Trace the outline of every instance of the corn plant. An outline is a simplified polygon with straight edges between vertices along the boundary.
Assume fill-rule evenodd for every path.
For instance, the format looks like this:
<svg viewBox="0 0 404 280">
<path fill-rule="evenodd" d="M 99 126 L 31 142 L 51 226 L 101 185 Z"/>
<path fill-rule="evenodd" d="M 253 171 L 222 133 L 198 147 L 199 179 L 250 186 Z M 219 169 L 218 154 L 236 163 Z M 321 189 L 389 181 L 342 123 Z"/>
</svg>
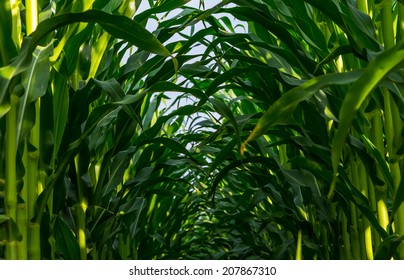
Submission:
<svg viewBox="0 0 404 280">
<path fill-rule="evenodd" d="M 221 45 L 217 50 L 223 70 L 222 78 L 229 82 L 224 88 L 235 94 L 236 100 L 247 93 L 264 112 L 252 132 L 240 147 L 240 151 L 247 157 L 239 162 L 244 167 L 251 157 L 261 154 L 274 160 L 267 163 L 270 177 L 282 174 L 274 182 L 268 179 L 266 184 L 269 203 L 275 207 L 285 205 L 284 213 L 296 209 L 291 215 L 295 218 L 285 222 L 292 225 L 284 225 L 272 216 L 277 212 L 269 211 L 266 222 L 276 224 L 289 234 L 283 242 L 283 248 L 290 246 L 288 258 L 344 258 L 349 259 L 402 258 L 403 188 L 401 151 L 403 146 L 402 137 L 402 75 L 403 49 L 402 36 L 403 6 L 399 1 L 230 1 L 238 5 L 220 10 L 248 23 L 248 33 L 240 34 L 233 32 L 218 37 L 214 46 Z M 222 18 L 221 27 L 225 32 L 232 28 L 228 19 Z M 257 205 L 267 210 L 271 208 L 261 202 Z M 258 229 L 252 232 L 263 232 L 264 223 Z M 277 194 L 271 193 L 278 188 L 283 189 Z M 290 198 L 289 204 L 285 200 L 289 194 Z"/>
<path fill-rule="evenodd" d="M 140 196 L 130 196 L 129 187 L 122 188 L 121 183 L 130 176 L 129 164 L 138 147 L 130 144 L 134 137 L 149 126 L 141 117 L 148 113 L 147 104 L 142 108 L 141 104 L 150 91 L 145 79 L 154 79 L 157 83 L 160 78 L 150 73 L 160 66 L 171 53 L 156 37 L 144 28 L 149 12 L 138 15 L 139 20 L 132 20 L 140 1 L 15 1 L 2 1 L 1 80 L 1 176 L 2 200 L 1 241 L 4 246 L 3 257 L 10 259 L 36 259 L 43 258 L 86 259 L 90 254 L 92 258 L 114 258 L 116 251 L 111 251 L 108 245 L 128 238 L 116 224 L 125 220 L 122 209 L 136 211 L 137 218 L 146 206 Z M 160 7 L 160 13 L 183 4 L 176 0 Z M 124 54 L 134 52 L 132 63 L 121 65 Z M 131 207 L 124 203 L 124 193 L 133 199 Z M 147 137 L 139 137 L 136 145 L 146 145 Z M 120 236 L 112 239 L 102 233 Z M 101 229 L 97 227 L 105 221 L 109 222 Z M 159 143 L 169 141 L 162 138 Z"/>
<path fill-rule="evenodd" d="M 46 1 L 10 1 L 1 1 L 0 18 L 0 143 L 0 258 L 13 259 L 397 259 L 403 259 L 404 214 L 402 169 L 403 83 L 402 79 L 404 10 L 402 1 L 236 0 L 219 1 L 214 7 L 204 8 L 208 1 L 199 1 L 198 9 L 189 5 L 187 0 L 145 1 L 130 0 Z M 141 2 L 149 4 L 147 9 L 138 11 Z"/>
</svg>

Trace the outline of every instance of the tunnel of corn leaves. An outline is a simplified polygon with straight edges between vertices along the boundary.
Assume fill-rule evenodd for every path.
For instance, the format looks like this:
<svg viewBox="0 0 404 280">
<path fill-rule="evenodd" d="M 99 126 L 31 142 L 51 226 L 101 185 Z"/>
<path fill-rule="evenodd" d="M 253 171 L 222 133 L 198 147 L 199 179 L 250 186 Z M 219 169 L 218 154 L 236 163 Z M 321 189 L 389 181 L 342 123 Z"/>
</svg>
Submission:
<svg viewBox="0 0 404 280">
<path fill-rule="evenodd" d="M 404 147 L 403 143 L 404 111 L 404 0 L 228 0 L 220 1 L 152 0 L 73 0 L 3 0 L 0 9 L 0 259 L 404 259 Z"/>
</svg>

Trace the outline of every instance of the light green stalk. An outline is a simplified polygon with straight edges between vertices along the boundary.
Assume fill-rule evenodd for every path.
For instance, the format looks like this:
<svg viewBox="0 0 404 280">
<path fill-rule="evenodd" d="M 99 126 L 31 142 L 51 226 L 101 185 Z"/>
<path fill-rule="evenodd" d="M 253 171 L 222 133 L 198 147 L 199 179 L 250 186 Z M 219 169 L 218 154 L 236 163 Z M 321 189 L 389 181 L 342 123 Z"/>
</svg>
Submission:
<svg viewBox="0 0 404 280">
<path fill-rule="evenodd" d="M 365 245 L 366 247 L 365 238 L 365 231 L 362 214 L 359 209 L 355 207 L 356 209 L 357 216 L 356 217 L 356 227 L 358 236 L 359 248 L 359 253 L 360 259 L 366 259 L 366 252 Z M 364 183 L 365 182 L 366 184 L 366 176 L 365 178 L 361 178 L 360 163 L 355 156 L 351 156 L 352 166 L 352 183 L 353 181 L 355 187 L 359 190 L 361 190 Z"/>
<path fill-rule="evenodd" d="M 33 32 L 34 32 L 38 24 L 38 14 L 37 9 L 38 9 L 36 0 L 27 0 L 25 1 L 26 13 L 26 20 L 27 26 L 26 24 L 27 31 L 27 35 L 29 35 Z"/>
<path fill-rule="evenodd" d="M 390 48 L 394 45 L 394 41 L 391 10 L 392 6 L 392 2 L 388 0 L 384 1 L 381 14 L 382 20 L 382 34 L 386 49 Z M 389 222 L 388 212 L 387 205 L 387 188 L 385 184 L 381 186 L 375 186 L 375 195 L 378 219 L 379 222 L 383 229 L 387 229 Z M 381 154 L 384 154 L 385 147 L 384 146 L 383 131 L 383 127 L 381 115 L 381 111 L 379 111 L 372 119 L 371 137 L 372 141 Z M 385 106 L 390 104 L 390 99 L 385 92 L 384 96 Z M 379 169 L 376 171 L 378 177 L 382 178 L 382 175 Z M 386 135 L 388 129 L 390 129 L 386 127 Z"/>
<path fill-rule="evenodd" d="M 40 186 L 39 177 L 40 177 L 39 166 L 40 142 L 40 99 L 38 99 L 35 104 L 35 123 L 30 133 L 30 143 L 35 147 L 36 151 L 25 151 L 28 153 L 27 180 L 28 184 L 24 188 L 27 192 L 28 215 L 29 219 L 27 226 L 28 226 L 28 259 L 40 259 L 40 224 L 35 222 L 31 222 L 35 215 L 35 206 Z M 38 21 L 38 11 L 37 0 L 25 0 L 26 16 L 26 25 L 27 35 L 29 35 L 37 29 Z"/>
<path fill-rule="evenodd" d="M 403 4 L 399 2 L 397 3 L 398 7 L 398 16 L 399 14 L 398 23 L 398 28 L 397 32 L 398 36 L 397 38 L 397 42 L 401 42 L 404 41 L 404 4 Z"/>
<path fill-rule="evenodd" d="M 375 186 L 375 192 L 376 202 L 377 208 L 378 220 L 382 228 L 387 229 L 389 222 L 388 212 L 387 205 L 387 188 L 385 184 L 381 186 Z M 380 151 L 384 150 L 382 121 L 381 118 L 380 113 L 375 115 L 372 119 L 372 127 L 371 131 L 372 141 L 378 150 Z M 379 178 L 383 177 L 379 169 L 377 169 L 376 173 Z"/>
<path fill-rule="evenodd" d="M 366 196 L 366 192 L 361 192 L 368 198 L 372 212 L 376 213 L 377 211 L 377 207 L 375 191 L 375 187 L 370 177 L 366 175 L 367 190 L 367 194 Z M 380 242 L 380 237 L 377 233 L 377 232 L 373 227 L 371 230 L 373 248 L 377 248 L 379 246 Z M 365 128 L 365 135 L 369 135 L 370 138 L 372 134 L 372 133 L 370 128 Z M 370 123 L 372 122 L 372 118 L 375 114 L 369 114 L 368 119 Z M 363 166 L 362 172 L 363 172 L 367 173 Z M 379 118 L 381 116 L 376 113 L 376 114 Z"/>
<path fill-rule="evenodd" d="M 359 215 L 357 213 L 357 209 L 354 203 L 352 201 L 351 203 L 351 208 L 350 206 L 351 214 L 351 222 L 350 233 L 352 249 L 352 254 L 354 259 L 357 260 L 361 259 L 361 246 L 358 222 L 359 218 L 358 219 Z M 352 159 L 354 158 L 352 156 L 350 169 L 351 173 L 352 182 L 356 187 L 358 184 L 358 171 L 356 162 Z"/>
<path fill-rule="evenodd" d="M 362 216 L 363 234 L 364 242 L 364 246 L 366 254 L 366 258 L 369 260 L 373 260 L 373 256 L 372 235 L 371 226 L 369 221 L 366 217 Z M 359 187 L 362 194 L 367 198 L 369 198 L 368 181 L 367 174 L 364 165 L 360 163 L 359 168 L 358 166 L 359 172 Z"/>
<path fill-rule="evenodd" d="M 384 105 L 386 143 L 389 159 L 395 158 L 396 154 L 395 148 L 402 143 L 402 139 L 401 132 L 403 127 L 398 108 L 388 90 L 383 89 Z M 386 49 L 393 48 L 395 43 L 394 34 L 394 24 L 392 12 L 392 1 L 384 1 L 381 12 L 382 21 L 383 41 Z M 396 191 L 398 190 L 401 180 L 401 176 L 400 161 L 390 161 L 391 174 L 393 179 L 394 189 Z M 395 230 L 397 234 L 402 235 L 404 234 L 404 215 L 402 212 L 404 211 L 404 207 L 400 207 L 395 216 Z M 404 258 L 404 247 L 402 244 L 399 249 L 400 258 Z"/>
<path fill-rule="evenodd" d="M 10 3 L 12 15 L 12 39 L 17 47 L 18 48 L 20 47 L 21 43 L 21 31 L 20 33 L 21 26 L 19 23 L 20 15 L 19 17 L 20 10 L 19 8 L 20 0 L 10 0 Z"/>
<path fill-rule="evenodd" d="M 363 12 L 367 14 L 368 14 L 368 4 L 367 0 L 358 0 L 358 9 Z"/>
<path fill-rule="evenodd" d="M 122 259 L 123 260 L 127 260 L 129 256 L 130 252 L 130 236 L 128 235 L 125 236 L 127 237 L 124 237 L 125 235 L 121 233 L 119 234 L 118 235 L 118 247 L 120 255 Z"/>
<path fill-rule="evenodd" d="M 394 47 L 394 28 L 392 12 L 392 0 L 385 0 L 382 7 L 381 11 L 382 29 L 383 40 L 385 48 L 388 49 Z"/>
<path fill-rule="evenodd" d="M 50 61 L 55 62 L 60 56 L 69 38 L 74 34 L 76 34 L 83 30 L 87 25 L 87 23 L 76 23 L 78 24 L 73 24 L 69 26 L 66 32 L 63 37 L 62 37 L 58 43 L 58 45 L 54 48 L 54 52 L 53 56 L 50 57 Z M 81 12 L 87 11 L 87 10 L 91 9 L 94 0 L 83 0 L 81 1 L 73 1 L 70 12 L 76 13 Z"/>
<path fill-rule="evenodd" d="M 364 235 L 364 231 L 363 218 L 361 214 L 359 215 L 358 216 L 358 235 L 360 247 L 360 259 L 363 260 L 367 258 L 366 255 L 365 240 Z"/>
<path fill-rule="evenodd" d="M 344 212 L 342 211 L 341 210 L 342 219 L 342 223 L 343 237 L 344 247 L 345 259 L 350 260 L 352 260 L 352 253 L 351 248 L 350 237 L 348 231 L 348 221 L 346 216 Z"/>
<path fill-rule="evenodd" d="M 321 228 L 321 242 L 323 246 L 324 252 L 324 258 L 327 260 L 331 259 L 330 258 L 329 250 L 328 233 L 327 229 L 325 225 L 322 225 Z"/>
<path fill-rule="evenodd" d="M 21 260 L 27 260 L 28 232 L 28 208 L 27 204 L 28 198 L 28 193 L 26 185 L 28 185 L 28 176 L 25 176 L 24 181 L 24 186 L 20 192 L 20 196 L 23 202 L 18 204 L 17 209 L 17 224 L 22 236 L 22 240 L 19 245 L 18 250 L 18 258 Z M 28 167 L 28 154 L 27 150 L 28 144 L 25 140 L 23 160 L 24 166 Z"/>
<path fill-rule="evenodd" d="M 360 245 L 357 227 L 356 216 L 356 209 L 352 202 L 350 210 L 351 212 L 351 219 L 354 218 L 355 218 L 355 222 L 350 226 L 350 234 L 349 234 L 351 246 L 352 254 L 352 258 L 355 260 L 359 260 L 360 258 Z"/>
<path fill-rule="evenodd" d="M 78 203 L 76 206 L 77 231 L 77 238 L 80 250 L 80 256 L 82 260 L 87 259 L 87 254 L 86 231 L 86 216 L 87 202 L 86 198 L 84 194 L 84 187 L 82 183 L 80 168 L 80 153 L 75 156 L 75 163 L 77 179 L 78 197 Z"/>
<path fill-rule="evenodd" d="M 302 260 L 302 230 L 300 229 L 298 230 L 297 239 L 298 237 L 297 241 L 296 256 L 296 260 Z"/>
<path fill-rule="evenodd" d="M 369 197 L 371 208 L 371 210 L 375 213 L 377 213 L 377 206 L 375 192 L 375 188 L 373 183 L 370 177 L 368 176 L 367 180 L 369 193 Z M 372 231 L 373 247 L 377 249 L 380 244 L 380 237 L 377 233 L 377 231 L 373 228 L 372 227 Z M 367 134 L 370 135 L 370 134 L 371 133 Z"/>
<path fill-rule="evenodd" d="M 279 153 L 279 159 L 281 164 L 284 168 L 288 166 L 285 165 L 287 164 L 289 160 L 287 154 L 287 146 L 285 145 L 280 145 L 279 147 L 278 145 Z"/>
<path fill-rule="evenodd" d="M 6 117 L 5 153 L 6 157 L 5 162 L 6 175 L 5 192 L 5 206 L 6 214 L 12 221 L 17 222 L 17 186 L 16 165 L 17 145 L 16 138 L 17 116 L 17 109 L 19 98 L 11 93 L 10 100 L 10 109 Z M 6 249 L 6 255 L 7 259 L 18 259 L 18 243 L 15 236 L 13 234 L 12 226 L 10 220 L 9 227 L 9 236 Z"/>
<path fill-rule="evenodd" d="M 398 36 L 397 38 L 397 42 L 401 42 L 404 41 L 404 4 L 400 2 L 397 3 L 398 7 L 398 16 L 399 14 L 398 23 L 398 28 L 397 32 Z M 404 204 L 401 204 L 401 205 L 397 210 L 395 219 L 396 223 L 396 233 L 400 235 L 404 235 Z M 401 244 L 399 248 L 399 255 L 401 260 L 403 260 L 404 258 L 404 245 L 402 241 Z M 401 170 L 404 170 L 404 164 L 403 160 L 400 160 L 399 165 L 398 165 L 400 169 L 401 166 Z M 403 122 L 399 122 L 397 118 L 397 124 L 398 122 L 401 126 Z M 398 181 L 399 182 L 399 178 L 393 178 Z M 396 180 L 395 182 L 394 182 L 396 187 L 399 185 L 396 185 Z M 404 178 L 400 178 L 402 181 L 403 179 Z M 397 188 L 395 190 L 397 193 Z"/>
<path fill-rule="evenodd" d="M 35 151 L 27 151 L 28 155 L 28 159 L 27 172 L 26 176 L 27 178 L 27 184 L 23 189 L 27 189 L 28 195 L 27 199 L 28 203 L 28 216 L 30 221 L 28 221 L 28 252 L 27 254 L 29 259 L 37 260 L 40 259 L 40 224 L 35 222 L 31 222 L 35 215 L 35 205 L 38 194 L 38 186 L 39 182 L 38 177 L 38 167 L 39 153 L 36 149 Z"/>
</svg>

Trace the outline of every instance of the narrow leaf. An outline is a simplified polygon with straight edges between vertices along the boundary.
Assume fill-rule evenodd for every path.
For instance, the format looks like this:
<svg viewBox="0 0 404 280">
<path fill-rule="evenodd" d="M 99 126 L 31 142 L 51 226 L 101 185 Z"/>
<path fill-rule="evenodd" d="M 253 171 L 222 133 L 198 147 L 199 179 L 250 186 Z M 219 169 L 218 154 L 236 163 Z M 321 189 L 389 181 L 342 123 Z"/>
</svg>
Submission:
<svg viewBox="0 0 404 280">
<path fill-rule="evenodd" d="M 45 47 L 39 47 L 34 51 L 30 66 L 27 70 L 22 73 L 22 84 L 25 90 L 25 93 L 20 102 L 20 105 L 18 109 L 17 126 L 17 142 L 19 142 L 19 139 L 22 125 L 27 105 L 45 94 L 47 89 L 50 76 L 50 70 L 49 57 L 52 53 L 53 49 L 52 43 L 47 46 Z"/>
<path fill-rule="evenodd" d="M 390 260 L 394 255 L 397 251 L 398 248 L 403 241 L 404 240 L 404 236 L 392 235 L 383 240 L 383 241 L 379 246 L 376 251 L 374 259 L 377 260 Z"/>
<path fill-rule="evenodd" d="M 64 259 L 71 260 L 76 260 L 80 259 L 80 250 L 77 242 L 73 232 L 72 231 L 61 218 L 57 217 L 54 226 L 54 233 L 56 242 L 56 246 L 61 250 Z"/>
<path fill-rule="evenodd" d="M 386 182 L 390 189 L 391 190 L 395 189 L 394 188 L 393 178 L 392 178 L 390 170 L 388 164 L 380 152 L 372 142 L 364 135 L 362 135 L 362 138 L 367 149 L 369 154 L 376 160 Z"/>
<path fill-rule="evenodd" d="M 348 84 L 353 82 L 358 79 L 361 73 L 357 71 L 345 73 L 335 73 L 313 78 L 287 92 L 270 107 L 259 120 L 253 131 L 241 147 L 241 153 L 243 154 L 245 146 L 248 142 L 252 141 L 263 135 L 268 128 L 275 125 L 284 123 L 288 121 L 299 103 L 312 97 L 320 89 L 333 84 Z"/>
<path fill-rule="evenodd" d="M 33 42 L 32 41 L 33 47 L 37 45 L 41 39 L 51 32 L 66 25 L 79 22 L 97 22 L 106 31 L 116 38 L 122 39 L 144 50 L 164 56 L 172 55 L 154 35 L 145 29 L 145 28 L 135 21 L 127 17 L 120 15 L 115 15 L 96 10 L 89 10 L 82 13 L 68 13 L 56 16 L 41 22 L 38 26 L 36 31 L 32 34 Z"/>
<path fill-rule="evenodd" d="M 9 110 L 9 106 L 5 106 L 3 103 L 5 97 L 10 85 L 11 79 L 25 70 L 29 65 L 32 57 L 31 54 L 34 49 L 31 49 L 32 41 L 30 37 L 24 40 L 21 48 L 20 55 L 15 59 L 8 65 L 4 67 L 0 68 L 0 118 L 6 114 Z"/>
<path fill-rule="evenodd" d="M 390 71 L 399 65 L 404 61 L 404 40 L 402 43 L 391 49 L 386 51 L 378 56 L 376 59 L 371 62 L 357 81 L 350 88 L 344 100 L 340 110 L 340 121 L 339 126 L 333 141 L 332 152 L 332 160 L 334 175 L 336 175 L 338 170 L 338 165 L 348 132 L 355 117 L 362 104 L 375 87 L 379 84 Z"/>
<path fill-rule="evenodd" d="M 68 120 L 69 106 L 69 91 L 66 86 L 67 80 L 61 75 L 55 72 L 55 76 L 53 79 L 53 120 L 53 130 L 54 144 L 52 158 L 53 163 L 57 155 L 61 144 L 65 129 Z"/>
<path fill-rule="evenodd" d="M 404 179 L 402 176 L 400 183 L 400 184 L 395 194 L 395 198 L 393 202 L 392 213 L 392 215 L 398 210 L 404 201 Z"/>
</svg>

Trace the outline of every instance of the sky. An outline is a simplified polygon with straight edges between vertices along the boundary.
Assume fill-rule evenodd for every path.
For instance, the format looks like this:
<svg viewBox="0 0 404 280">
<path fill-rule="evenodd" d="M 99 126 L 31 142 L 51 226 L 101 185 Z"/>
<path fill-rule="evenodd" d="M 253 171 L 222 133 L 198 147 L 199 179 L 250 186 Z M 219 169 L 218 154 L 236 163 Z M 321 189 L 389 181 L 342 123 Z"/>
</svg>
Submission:
<svg viewBox="0 0 404 280">
<path fill-rule="evenodd" d="M 181 95 L 181 93 L 173 92 L 168 92 L 164 94 L 172 99 L 166 101 L 166 102 L 159 104 L 159 110 L 160 110 L 171 105 L 171 104 L 175 99 L 176 96 Z M 221 2 L 220 0 L 205 0 L 204 3 L 205 9 L 209 9 L 213 7 Z M 147 24 L 146 28 L 151 32 L 155 31 L 157 27 L 157 22 L 154 20 L 149 20 Z M 141 13 L 141 12 L 150 7 L 148 1 L 142 1 L 136 13 L 137 14 Z M 199 5 L 201 1 L 199 0 L 192 0 L 185 4 L 187 6 L 196 8 L 201 9 Z M 200 54 L 204 52 L 204 47 L 200 46 L 192 48 L 191 54 Z M 182 106 L 188 104 L 191 102 L 197 102 L 190 99 L 182 99 L 176 106 Z M 168 18 L 172 18 L 178 13 L 180 12 L 180 8 L 176 11 L 174 11 L 168 15 Z M 178 35 L 173 37 L 170 41 L 176 41 L 181 39 L 180 35 Z M 198 28 L 203 28 L 203 24 L 198 24 L 194 26 L 196 27 L 195 33 Z M 220 116 L 216 116 L 217 119 Z"/>
<path fill-rule="evenodd" d="M 221 2 L 219 1 L 221 0 L 205 0 L 204 2 L 206 9 L 207 9 L 211 8 Z M 202 1 L 198 0 L 191 0 L 185 5 L 188 6 L 196 8 L 199 8 L 199 3 Z M 138 12 L 140 12 L 149 7 L 148 1 L 142 1 L 138 10 Z"/>
</svg>

